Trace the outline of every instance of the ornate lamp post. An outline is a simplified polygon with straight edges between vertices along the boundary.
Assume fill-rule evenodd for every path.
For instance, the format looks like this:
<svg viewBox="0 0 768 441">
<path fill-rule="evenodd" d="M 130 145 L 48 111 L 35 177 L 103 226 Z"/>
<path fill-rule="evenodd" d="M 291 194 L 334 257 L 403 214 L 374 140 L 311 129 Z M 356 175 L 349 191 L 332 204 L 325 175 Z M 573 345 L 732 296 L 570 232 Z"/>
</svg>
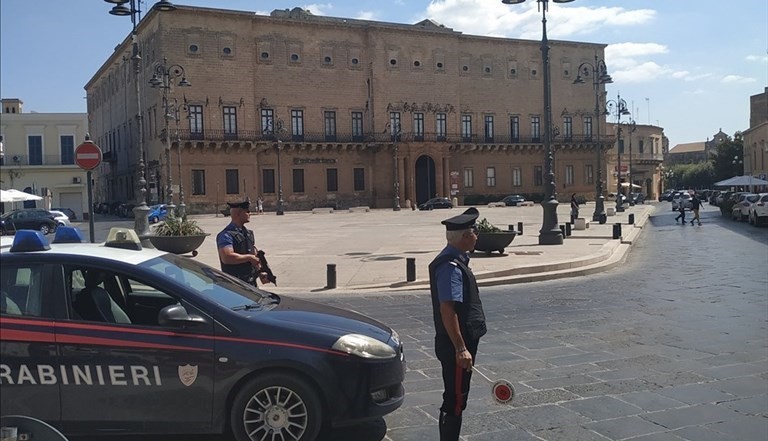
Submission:
<svg viewBox="0 0 768 441">
<path fill-rule="evenodd" d="M 284 206 L 283 191 L 281 175 L 281 153 L 282 147 L 281 142 L 281 135 L 287 131 L 282 120 L 278 118 L 275 118 L 275 134 L 277 146 L 277 163 L 278 185 L 278 198 L 276 210 L 276 215 L 284 215 Z"/>
<path fill-rule="evenodd" d="M 615 113 L 617 117 L 617 155 L 618 159 L 617 172 L 616 206 L 615 208 L 616 212 L 623 212 L 623 196 L 621 192 L 621 162 L 622 138 L 621 134 L 622 130 L 621 125 L 621 117 L 625 115 L 630 115 L 626 101 L 620 98 L 620 94 L 617 96 L 617 100 L 608 100 L 606 104 L 608 113 L 610 114 Z"/>
<path fill-rule="evenodd" d="M 400 189 L 399 178 L 399 172 L 398 141 L 402 133 L 400 121 L 388 123 L 391 134 L 393 145 L 394 175 L 394 183 L 393 190 L 394 188 L 393 211 L 401 211 L 399 193 Z"/>
<path fill-rule="evenodd" d="M 600 121 L 605 113 L 600 110 L 600 99 L 601 85 L 614 82 L 611 77 L 607 72 L 607 67 L 604 60 L 599 60 L 596 54 L 594 64 L 587 62 L 583 63 L 579 66 L 577 78 L 574 80 L 574 84 L 584 84 L 584 78 L 591 75 L 593 88 L 595 95 L 595 103 L 594 116 L 596 120 L 596 142 L 597 164 L 597 176 L 595 200 L 595 209 L 593 215 L 593 221 L 600 221 L 605 218 L 604 198 L 603 189 L 603 180 L 602 175 L 603 169 L 602 162 L 603 150 L 600 141 Z"/>
<path fill-rule="evenodd" d="M 546 178 L 545 199 L 542 203 L 543 211 L 543 221 L 539 236 L 539 245 L 550 245 L 563 244 L 563 237 L 558 224 L 557 213 L 558 204 L 556 190 L 555 178 L 553 168 L 553 152 L 551 138 L 553 134 L 551 116 L 551 85 L 549 59 L 549 49 L 547 36 L 546 15 L 548 8 L 549 0 L 537 0 L 538 9 L 542 12 L 542 32 L 541 49 L 543 65 L 544 101 L 544 146 L 546 153 L 544 170 Z M 501 0 L 505 4 L 519 4 L 526 0 Z M 551 0 L 555 3 L 568 3 L 574 0 Z"/>
<path fill-rule="evenodd" d="M 737 155 L 738 156 L 734 156 L 732 163 L 734 165 L 735 173 L 736 176 L 740 176 L 743 172 L 743 160 Z"/>
<path fill-rule="evenodd" d="M 119 16 L 130 16 L 132 24 L 132 54 L 131 59 L 134 65 L 134 80 L 137 112 L 136 119 L 137 123 L 138 169 L 138 175 L 136 193 L 136 205 L 133 210 L 135 221 L 134 229 L 139 237 L 144 237 L 148 235 L 149 225 L 148 217 L 149 209 L 146 203 L 146 187 L 144 153 L 143 129 L 141 99 L 140 79 L 141 69 L 141 57 L 138 44 L 138 36 L 136 31 L 138 23 L 141 19 L 140 1 L 134 0 L 105 0 L 105 2 L 116 5 L 108 12 L 112 15 Z M 153 9 L 160 11 L 172 11 L 177 9 L 170 1 L 162 0 L 154 4 Z"/>
<path fill-rule="evenodd" d="M 182 157 L 181 153 L 182 147 L 179 129 L 180 115 L 180 109 L 175 98 L 174 101 L 174 106 L 175 112 L 174 116 L 176 129 L 175 131 L 175 135 L 177 146 L 177 159 L 179 182 L 179 195 L 178 216 L 182 218 L 186 218 L 186 207 L 184 197 L 183 177 L 182 166 Z M 183 105 L 183 110 L 188 111 L 187 105 Z M 187 112 L 187 120 L 191 117 Z"/>
<path fill-rule="evenodd" d="M 166 203 L 169 211 L 173 211 L 176 208 L 173 203 L 172 177 L 170 159 L 170 134 L 169 122 L 171 118 L 177 119 L 177 114 L 176 103 L 172 104 L 169 102 L 168 96 L 177 77 L 182 79 L 176 84 L 180 87 L 189 87 L 192 85 L 186 80 L 184 67 L 178 64 L 168 65 L 167 58 L 163 57 L 163 62 L 156 65 L 153 75 L 149 82 L 151 88 L 161 88 L 162 92 L 162 103 L 164 115 L 165 168 L 167 177 L 166 198 Z M 179 160 L 181 146 L 179 144 Z"/>
<path fill-rule="evenodd" d="M 634 205 L 633 198 L 630 196 L 633 191 L 633 186 L 634 184 L 632 178 L 632 140 L 633 134 L 636 130 L 636 123 L 634 119 L 630 117 L 630 119 L 627 125 L 627 131 L 629 135 L 629 158 L 627 176 L 627 180 L 629 184 L 628 188 L 630 195 L 629 202 L 630 200 L 630 205 Z"/>
</svg>

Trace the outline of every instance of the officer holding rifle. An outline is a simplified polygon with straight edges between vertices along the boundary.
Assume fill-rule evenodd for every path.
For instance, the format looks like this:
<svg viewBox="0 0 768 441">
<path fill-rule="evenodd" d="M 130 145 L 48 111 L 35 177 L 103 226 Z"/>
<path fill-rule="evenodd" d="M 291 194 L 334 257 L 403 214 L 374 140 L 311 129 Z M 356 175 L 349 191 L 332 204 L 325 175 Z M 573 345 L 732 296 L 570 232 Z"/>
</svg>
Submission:
<svg viewBox="0 0 768 441">
<path fill-rule="evenodd" d="M 257 287 L 256 278 L 265 284 L 274 281 L 268 266 L 256 255 L 260 252 L 255 246 L 254 235 L 252 231 L 247 229 L 244 225 L 250 221 L 249 200 L 247 199 L 243 202 L 227 203 L 230 209 L 231 222 L 218 234 L 216 239 L 219 258 L 222 271 Z"/>
</svg>

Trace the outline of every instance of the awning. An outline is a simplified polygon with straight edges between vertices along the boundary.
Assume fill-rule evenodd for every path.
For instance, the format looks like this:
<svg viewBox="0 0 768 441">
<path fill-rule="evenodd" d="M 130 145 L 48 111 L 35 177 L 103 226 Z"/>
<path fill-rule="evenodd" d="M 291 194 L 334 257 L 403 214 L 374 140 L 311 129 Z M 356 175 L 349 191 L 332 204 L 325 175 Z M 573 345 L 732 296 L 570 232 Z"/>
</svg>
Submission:
<svg viewBox="0 0 768 441">
<path fill-rule="evenodd" d="M 624 183 L 621 183 L 621 186 L 625 188 L 630 186 L 630 183 L 626 182 L 622 182 Z M 632 188 L 634 188 L 638 189 L 643 188 L 639 185 L 635 184 L 631 184 Z"/>
<path fill-rule="evenodd" d="M 42 200 L 43 198 L 39 196 L 13 189 L 7 190 L 0 190 L 0 202 L 17 202 L 38 200 Z"/>
<path fill-rule="evenodd" d="M 743 186 L 757 186 L 768 185 L 768 181 L 764 180 L 751 176 L 736 176 L 713 184 L 713 186 L 718 187 Z"/>
</svg>

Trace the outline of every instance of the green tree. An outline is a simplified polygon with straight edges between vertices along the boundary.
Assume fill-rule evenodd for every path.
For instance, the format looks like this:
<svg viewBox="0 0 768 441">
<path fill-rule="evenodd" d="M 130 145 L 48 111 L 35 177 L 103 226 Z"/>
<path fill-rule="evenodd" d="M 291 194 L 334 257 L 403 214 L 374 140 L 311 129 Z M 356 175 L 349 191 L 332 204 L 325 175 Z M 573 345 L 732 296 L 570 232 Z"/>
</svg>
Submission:
<svg viewBox="0 0 768 441">
<path fill-rule="evenodd" d="M 712 166 L 714 174 L 714 182 L 730 178 L 737 175 L 743 175 L 743 139 L 741 133 L 737 132 L 731 140 L 731 138 L 717 145 L 716 152 L 710 155 L 710 162 Z M 738 158 L 737 163 L 734 165 L 734 158 Z"/>
</svg>

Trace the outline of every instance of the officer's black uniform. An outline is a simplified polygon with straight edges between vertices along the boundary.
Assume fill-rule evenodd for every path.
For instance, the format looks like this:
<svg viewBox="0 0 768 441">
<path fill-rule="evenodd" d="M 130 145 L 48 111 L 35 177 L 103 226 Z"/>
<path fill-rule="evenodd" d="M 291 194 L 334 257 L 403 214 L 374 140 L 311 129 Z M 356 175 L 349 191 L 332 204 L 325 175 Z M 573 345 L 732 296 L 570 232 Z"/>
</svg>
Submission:
<svg viewBox="0 0 768 441">
<path fill-rule="evenodd" d="M 480 337 L 486 333 L 486 324 L 476 280 L 471 270 L 467 265 L 469 258 L 454 247 L 448 246 L 437 256 L 429 266 L 430 286 L 433 310 L 433 317 L 436 331 L 435 344 L 435 351 L 438 359 L 441 363 L 444 386 L 443 401 L 440 411 L 439 421 L 440 441 L 458 441 L 462 422 L 462 413 L 466 406 L 470 385 L 471 373 L 456 367 L 456 350 L 443 324 L 440 309 L 440 300 L 438 296 L 438 277 L 445 277 L 446 272 L 437 270 L 444 265 L 451 265 L 461 272 L 463 300 L 454 302 L 462 337 L 467 349 L 475 361 Z M 461 215 L 443 221 L 447 230 L 464 230 L 473 226 L 479 214 L 476 209 L 470 208 Z"/>
<path fill-rule="evenodd" d="M 254 254 L 255 246 L 255 242 L 253 232 L 244 227 L 239 227 L 230 222 L 217 236 L 217 248 L 230 244 L 225 235 L 231 236 L 232 240 L 231 242 L 234 252 L 240 254 Z M 230 264 L 226 264 L 220 261 L 221 267 L 223 272 L 234 276 L 250 284 L 256 285 L 256 273 L 251 263 Z M 230 208 L 236 208 L 249 209 L 249 201 L 234 203 L 228 203 Z"/>
</svg>

